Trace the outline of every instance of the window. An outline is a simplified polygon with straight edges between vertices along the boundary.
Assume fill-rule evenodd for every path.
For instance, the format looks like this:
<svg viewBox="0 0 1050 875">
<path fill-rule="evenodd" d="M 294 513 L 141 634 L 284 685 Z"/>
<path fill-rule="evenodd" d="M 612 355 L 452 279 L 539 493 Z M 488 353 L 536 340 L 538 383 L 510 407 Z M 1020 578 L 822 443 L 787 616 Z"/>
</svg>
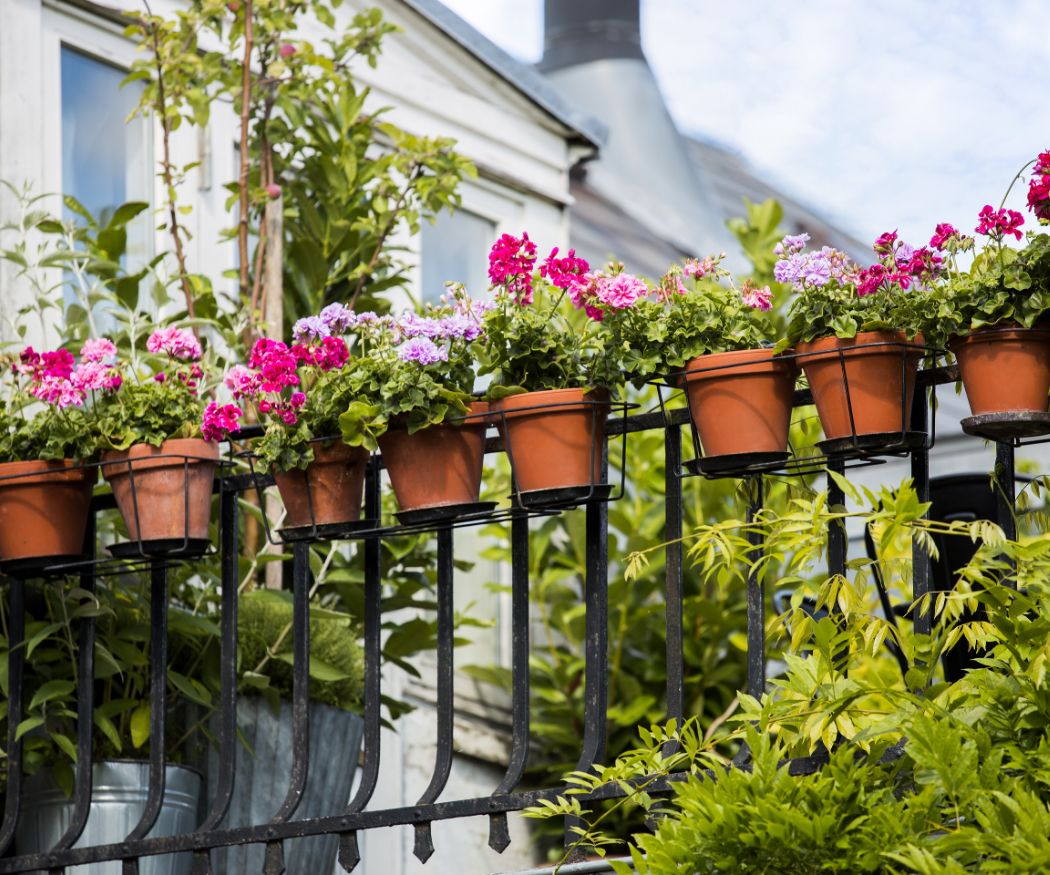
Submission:
<svg viewBox="0 0 1050 875">
<path fill-rule="evenodd" d="M 127 118 L 138 102 L 142 87 L 138 82 L 120 88 L 127 71 L 62 43 L 59 53 L 59 72 L 61 103 L 61 192 L 75 198 L 94 216 L 105 220 L 120 205 L 129 201 L 150 201 L 150 164 L 147 151 L 149 139 L 147 126 L 140 118 L 128 123 Z M 145 263 L 151 255 L 150 237 L 151 217 L 147 210 L 128 226 L 126 268 Z M 79 301 L 71 281 L 66 283 L 64 297 L 66 306 Z M 66 207 L 66 219 L 79 220 L 75 214 Z M 98 311 L 97 318 L 106 321 L 104 314 Z"/>
<path fill-rule="evenodd" d="M 126 119 L 137 103 L 141 88 L 134 83 L 124 88 L 120 87 L 125 71 L 64 45 L 61 49 L 61 114 L 62 190 L 82 203 L 93 215 L 112 210 L 127 201 L 141 199 L 147 194 L 142 185 L 142 173 L 145 159 L 141 124 L 126 124 Z"/>
<path fill-rule="evenodd" d="M 475 297 L 482 297 L 489 284 L 485 257 L 495 238 L 495 223 L 474 213 L 460 210 L 454 213 L 441 212 L 433 225 L 424 221 L 421 230 L 421 297 L 423 302 L 435 303 L 443 292 L 445 281 L 462 282 Z"/>
</svg>

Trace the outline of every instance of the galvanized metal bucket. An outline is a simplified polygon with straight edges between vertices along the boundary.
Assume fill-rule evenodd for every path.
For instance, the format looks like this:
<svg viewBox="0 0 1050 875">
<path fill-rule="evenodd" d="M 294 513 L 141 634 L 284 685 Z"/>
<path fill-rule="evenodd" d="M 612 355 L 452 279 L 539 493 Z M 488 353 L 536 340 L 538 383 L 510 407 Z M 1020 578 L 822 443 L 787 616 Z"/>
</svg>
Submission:
<svg viewBox="0 0 1050 875">
<path fill-rule="evenodd" d="M 104 761 L 93 765 L 92 799 L 86 827 L 74 847 L 94 846 L 121 842 L 138 823 L 144 809 L 148 792 L 148 763 L 136 761 Z M 19 855 L 49 851 L 65 833 L 73 815 L 73 803 L 57 785 L 48 770 L 26 778 L 14 849 Z M 161 811 L 149 837 L 162 837 L 191 832 L 197 827 L 202 781 L 199 772 L 181 766 L 169 765 L 166 770 L 166 784 Z M 190 875 L 192 855 L 184 853 L 141 858 L 140 875 Z M 114 861 L 66 868 L 67 875 L 121 875 L 122 862 Z"/>
<path fill-rule="evenodd" d="M 287 792 L 294 754 L 291 704 L 283 701 L 277 715 L 260 696 L 241 696 L 237 706 L 237 724 L 251 750 L 238 742 L 233 797 L 222 827 L 234 827 L 267 823 L 279 808 Z M 349 800 L 362 740 L 363 722 L 360 716 L 324 704 L 311 703 L 309 714 L 309 769 L 305 790 L 293 818 L 300 819 L 341 813 Z M 338 850 L 338 835 L 297 839 L 284 842 L 286 875 L 324 875 L 333 871 Z M 263 845 L 248 845 L 213 849 L 211 856 L 214 872 L 224 875 L 258 875 L 263 869 L 265 849 Z M 218 774 L 218 753 L 213 747 L 209 754 L 209 782 Z M 209 785 L 209 799 L 215 790 Z"/>
</svg>

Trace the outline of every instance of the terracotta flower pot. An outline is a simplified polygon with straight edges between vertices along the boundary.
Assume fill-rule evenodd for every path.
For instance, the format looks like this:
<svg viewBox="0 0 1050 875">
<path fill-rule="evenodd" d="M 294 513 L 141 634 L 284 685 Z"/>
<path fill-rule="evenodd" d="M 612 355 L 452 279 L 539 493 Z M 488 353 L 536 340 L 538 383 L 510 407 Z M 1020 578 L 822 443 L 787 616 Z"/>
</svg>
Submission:
<svg viewBox="0 0 1050 875">
<path fill-rule="evenodd" d="M 158 448 L 148 444 L 135 444 L 126 450 L 103 452 L 102 474 L 110 484 L 131 541 L 154 541 L 178 539 L 205 540 L 209 538 L 213 480 L 220 456 L 218 444 L 199 439 L 167 439 Z"/>
<path fill-rule="evenodd" d="M 0 464 L 0 560 L 17 560 L 54 556 L 75 556 L 82 553 L 93 486 L 98 476 L 95 467 L 77 468 L 72 460 L 50 461 L 33 461 Z"/>
<path fill-rule="evenodd" d="M 559 389 L 524 393 L 499 399 L 492 406 L 504 444 L 511 458 L 518 490 L 522 492 L 594 485 L 600 482 L 600 470 L 606 422 L 610 406 L 607 392 L 597 390 L 589 393 L 584 389 Z"/>
<path fill-rule="evenodd" d="M 803 356 L 798 360 L 806 374 L 824 432 L 828 439 L 883 433 L 898 433 L 910 429 L 910 417 L 918 363 L 923 354 L 921 335 L 909 342 L 901 332 L 861 332 L 854 338 L 845 339 L 829 337 L 798 344 L 796 351 Z M 852 407 L 853 429 L 849 419 Z M 871 347 L 864 344 L 886 344 Z"/>
<path fill-rule="evenodd" d="M 486 431 L 489 419 L 482 415 L 447 424 L 434 425 L 411 434 L 404 428 L 393 427 L 379 438 L 380 449 L 401 511 L 444 506 L 477 503 L 480 492 Z M 477 401 L 470 404 L 470 413 L 474 415 L 488 413 L 488 402 Z"/>
<path fill-rule="evenodd" d="M 1038 328 L 1007 327 L 982 329 L 951 341 L 949 347 L 956 357 L 965 392 L 973 415 L 1013 412 L 1047 412 L 1050 392 L 1050 329 Z"/>
<path fill-rule="evenodd" d="M 751 453 L 777 453 L 786 451 L 796 373 L 795 364 L 789 359 L 775 358 L 772 349 L 751 349 L 704 355 L 687 362 L 684 378 L 685 389 L 691 413 L 706 457 Z"/>
<path fill-rule="evenodd" d="M 365 476 L 369 453 L 365 448 L 348 446 L 340 440 L 314 443 L 314 459 L 305 470 L 297 468 L 282 472 L 274 472 L 276 483 L 286 509 L 286 524 L 291 527 L 348 523 L 360 520 Z"/>
</svg>

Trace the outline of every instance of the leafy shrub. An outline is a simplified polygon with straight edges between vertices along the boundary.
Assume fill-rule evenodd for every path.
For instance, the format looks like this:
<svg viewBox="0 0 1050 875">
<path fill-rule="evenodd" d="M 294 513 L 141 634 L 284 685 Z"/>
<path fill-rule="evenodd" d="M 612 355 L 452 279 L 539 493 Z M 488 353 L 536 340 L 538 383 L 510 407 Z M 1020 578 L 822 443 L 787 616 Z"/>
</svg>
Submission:
<svg viewBox="0 0 1050 875">
<path fill-rule="evenodd" d="M 276 710 L 279 699 L 290 700 L 292 695 L 293 645 L 291 630 L 293 612 L 291 592 L 257 589 L 240 595 L 238 615 L 239 654 L 243 687 L 263 694 Z M 312 606 L 310 624 L 310 700 L 345 710 L 355 710 L 361 703 L 363 682 L 363 653 L 357 630 L 348 614 Z"/>
</svg>

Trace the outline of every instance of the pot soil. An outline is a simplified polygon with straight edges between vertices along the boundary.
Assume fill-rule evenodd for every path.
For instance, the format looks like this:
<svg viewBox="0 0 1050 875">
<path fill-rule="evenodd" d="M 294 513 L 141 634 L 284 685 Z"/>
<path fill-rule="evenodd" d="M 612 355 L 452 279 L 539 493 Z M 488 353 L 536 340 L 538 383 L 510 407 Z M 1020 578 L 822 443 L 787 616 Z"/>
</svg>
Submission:
<svg viewBox="0 0 1050 875">
<path fill-rule="evenodd" d="M 603 390 L 559 389 L 524 393 L 499 399 L 492 406 L 504 445 L 511 459 L 517 489 L 523 492 L 571 487 L 588 487 L 600 483 L 602 451 L 610 406 L 608 393 Z"/>
<path fill-rule="evenodd" d="M 219 458 L 218 444 L 200 439 L 171 439 L 156 447 L 146 444 L 134 444 L 128 450 L 103 452 L 102 474 L 110 484 L 131 541 L 153 541 L 177 539 L 208 540 L 212 489 Z"/>
<path fill-rule="evenodd" d="M 951 341 L 948 346 L 956 357 L 964 389 L 973 415 L 1004 413 L 1047 412 L 1050 389 L 1050 329 L 1009 327 L 981 329 Z"/>
<path fill-rule="evenodd" d="M 480 492 L 485 443 L 489 406 L 487 402 L 477 401 L 471 404 L 469 417 L 460 421 L 430 426 L 410 435 L 405 427 L 392 427 L 379 438 L 379 446 L 401 511 L 477 503 Z"/>
<path fill-rule="evenodd" d="M 365 475 L 369 454 L 364 448 L 348 446 L 340 440 L 313 443 L 314 459 L 305 470 L 297 468 L 273 474 L 286 510 L 285 524 L 290 527 L 318 526 L 355 522 L 360 519 Z"/>
<path fill-rule="evenodd" d="M 921 334 L 911 342 L 900 332 L 872 331 L 847 339 L 829 337 L 798 344 L 799 361 L 807 378 L 825 435 L 829 439 L 885 433 L 900 433 L 909 429 L 918 363 L 923 355 Z M 852 407 L 853 429 L 849 419 Z"/>
<path fill-rule="evenodd" d="M 77 468 L 72 460 L 42 461 L 35 460 L 0 464 L 0 559 L 9 561 L 52 556 L 73 556 L 81 554 L 83 549 L 93 485 L 97 477 L 95 467 Z"/>
<path fill-rule="evenodd" d="M 796 369 L 792 360 L 775 357 L 771 349 L 751 349 L 704 355 L 688 361 L 683 379 L 692 419 L 697 428 L 705 457 L 758 453 L 781 453 L 786 451 L 796 375 Z"/>
</svg>

